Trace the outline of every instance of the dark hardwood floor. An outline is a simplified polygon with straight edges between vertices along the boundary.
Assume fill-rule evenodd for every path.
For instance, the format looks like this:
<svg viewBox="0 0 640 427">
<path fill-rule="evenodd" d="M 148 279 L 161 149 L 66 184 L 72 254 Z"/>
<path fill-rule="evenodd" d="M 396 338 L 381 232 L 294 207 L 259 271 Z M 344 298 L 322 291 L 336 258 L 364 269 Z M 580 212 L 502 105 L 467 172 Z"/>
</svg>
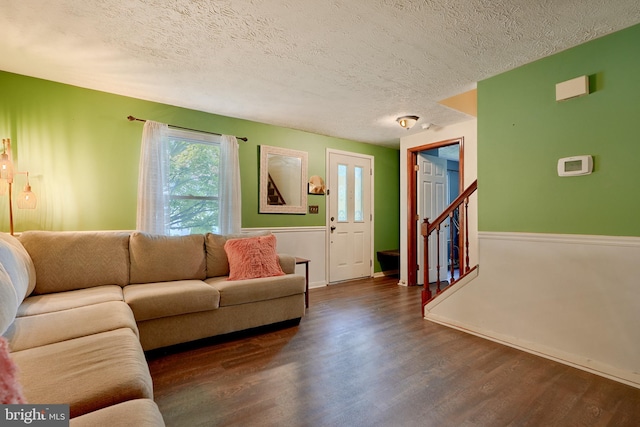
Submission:
<svg viewBox="0 0 640 427">
<path fill-rule="evenodd" d="M 152 352 L 147 355 L 154 384 L 155 398 L 168 426 L 538 426 L 640 426 L 640 390 L 573 368 L 423 320 L 420 316 L 420 287 L 399 287 L 396 278 L 379 278 L 310 290 L 310 308 L 298 326 L 271 328 L 202 341 Z"/>
</svg>

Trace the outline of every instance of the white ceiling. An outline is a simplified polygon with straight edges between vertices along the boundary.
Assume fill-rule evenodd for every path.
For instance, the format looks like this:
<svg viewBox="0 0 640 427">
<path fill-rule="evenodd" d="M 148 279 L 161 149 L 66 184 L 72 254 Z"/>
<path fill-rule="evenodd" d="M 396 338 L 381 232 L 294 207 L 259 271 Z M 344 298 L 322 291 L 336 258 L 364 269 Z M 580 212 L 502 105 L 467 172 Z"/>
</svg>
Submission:
<svg viewBox="0 0 640 427">
<path fill-rule="evenodd" d="M 398 146 L 400 137 L 420 130 L 420 123 L 430 122 L 443 126 L 470 119 L 465 114 L 440 106 L 437 101 L 472 89 L 478 81 L 554 53 L 640 22 L 639 0 L 375 0 L 1 0 L 0 15 L 0 69 L 84 87 L 249 120 L 382 145 Z M 394 118 L 408 114 L 421 116 L 417 126 L 407 132 L 398 126 Z M 133 112 L 123 111 L 123 117 Z"/>
</svg>

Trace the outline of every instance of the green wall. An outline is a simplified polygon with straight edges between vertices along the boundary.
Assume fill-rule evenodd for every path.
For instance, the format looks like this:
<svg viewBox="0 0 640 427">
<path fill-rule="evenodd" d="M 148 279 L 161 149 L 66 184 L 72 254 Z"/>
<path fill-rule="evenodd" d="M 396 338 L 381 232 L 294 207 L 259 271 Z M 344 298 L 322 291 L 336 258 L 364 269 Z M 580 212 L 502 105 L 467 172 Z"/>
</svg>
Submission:
<svg viewBox="0 0 640 427">
<path fill-rule="evenodd" d="M 40 201 L 35 211 L 15 210 L 15 231 L 31 229 L 62 230 L 135 229 L 138 166 L 142 123 L 126 121 L 129 115 L 197 129 L 248 137 L 249 142 L 241 142 L 240 151 L 242 190 L 242 226 L 246 228 L 317 226 L 325 225 L 325 196 L 309 195 L 307 204 L 320 205 L 319 215 L 258 214 L 258 199 L 259 145 L 270 145 L 307 151 L 309 155 L 308 175 L 325 176 L 325 155 L 327 147 L 374 156 L 375 174 L 375 234 L 374 251 L 397 248 L 399 244 L 399 150 L 393 149 L 186 109 L 67 85 L 0 71 L 0 137 L 12 139 L 14 156 L 20 170 L 29 170 L 32 187 Z M 0 199 L 0 228 L 8 232 L 8 205 Z M 16 178 L 16 192 L 24 185 L 24 176 Z M 376 260 L 375 271 L 380 270 Z"/>
<path fill-rule="evenodd" d="M 640 34 L 640 24 L 480 82 L 478 86 L 478 150 L 479 230 L 628 236 L 640 236 L 640 189 Z M 585 154 L 594 155 L 594 172 L 590 176 L 558 177 L 556 170 L 558 158 Z M 590 82 L 590 95 L 559 102 L 555 102 L 555 84 L 586 74 Z"/>
</svg>

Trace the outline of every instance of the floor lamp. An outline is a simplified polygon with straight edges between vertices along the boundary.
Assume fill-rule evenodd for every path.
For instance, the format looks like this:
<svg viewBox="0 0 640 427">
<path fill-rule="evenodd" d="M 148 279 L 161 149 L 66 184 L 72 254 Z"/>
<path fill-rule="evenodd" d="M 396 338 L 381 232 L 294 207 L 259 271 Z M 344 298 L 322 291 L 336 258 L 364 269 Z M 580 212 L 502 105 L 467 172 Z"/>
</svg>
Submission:
<svg viewBox="0 0 640 427">
<path fill-rule="evenodd" d="M 3 152 L 0 156 L 0 195 L 8 193 L 10 232 L 12 236 L 14 234 L 13 211 L 13 202 L 12 189 L 15 175 L 22 174 L 26 175 L 26 184 L 23 191 L 19 195 L 16 201 L 18 208 L 25 209 L 35 209 L 37 204 L 37 199 L 35 195 L 31 190 L 29 182 L 29 171 L 25 172 L 15 171 L 12 159 L 11 150 L 11 142 L 8 138 L 2 140 L 3 146 Z"/>
</svg>

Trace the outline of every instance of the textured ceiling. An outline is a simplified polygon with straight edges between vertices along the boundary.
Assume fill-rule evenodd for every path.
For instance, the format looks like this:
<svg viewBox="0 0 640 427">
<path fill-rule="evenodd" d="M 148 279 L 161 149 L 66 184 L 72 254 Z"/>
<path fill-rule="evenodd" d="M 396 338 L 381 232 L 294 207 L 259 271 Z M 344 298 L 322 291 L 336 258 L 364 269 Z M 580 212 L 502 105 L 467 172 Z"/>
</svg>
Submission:
<svg viewBox="0 0 640 427">
<path fill-rule="evenodd" d="M 639 0 L 431 0 L 128 0 L 3 0 L 0 9 L 0 69 L 89 88 L 235 117 L 371 143 L 398 146 L 400 137 L 420 130 L 420 123 L 431 122 L 441 127 L 470 118 L 436 102 L 474 88 L 477 81 L 640 22 Z M 417 126 L 406 132 L 393 120 L 408 114 L 421 116 Z"/>
</svg>

